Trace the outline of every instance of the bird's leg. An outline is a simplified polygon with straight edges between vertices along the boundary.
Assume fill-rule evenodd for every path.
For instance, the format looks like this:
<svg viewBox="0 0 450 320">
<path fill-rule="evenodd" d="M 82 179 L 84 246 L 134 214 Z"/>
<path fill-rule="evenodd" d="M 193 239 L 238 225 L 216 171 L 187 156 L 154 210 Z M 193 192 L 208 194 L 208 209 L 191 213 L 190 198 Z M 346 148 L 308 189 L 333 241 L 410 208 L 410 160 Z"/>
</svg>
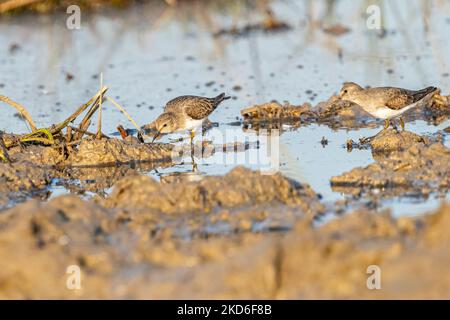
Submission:
<svg viewBox="0 0 450 320">
<path fill-rule="evenodd" d="M 392 123 L 393 129 L 394 129 L 397 134 L 399 132 L 397 126 L 397 125 L 394 120 L 393 118 Z"/>
<path fill-rule="evenodd" d="M 198 170 L 197 163 L 196 165 L 195 159 L 193 153 L 191 155 L 192 164 L 192 168 L 193 172 L 197 172 Z"/>
<path fill-rule="evenodd" d="M 195 151 L 194 145 L 193 142 L 195 136 L 195 132 L 196 131 L 192 130 L 190 132 L 190 138 L 191 154 L 192 158 L 193 158 Z"/>
<path fill-rule="evenodd" d="M 169 139 L 170 144 L 171 143 L 175 143 L 184 141 L 186 138 L 179 137 L 181 138 L 173 139 Z"/>
<path fill-rule="evenodd" d="M 405 129 L 405 125 L 404 121 L 402 117 L 400 117 L 400 125 L 402 129 L 403 132 Z"/>
<path fill-rule="evenodd" d="M 390 125 L 390 120 L 389 119 L 385 119 L 385 121 L 384 130 L 388 129 Z"/>
<path fill-rule="evenodd" d="M 192 130 L 190 132 L 190 140 L 191 146 L 193 144 L 193 140 L 195 136 L 195 132 L 196 131 Z"/>
</svg>

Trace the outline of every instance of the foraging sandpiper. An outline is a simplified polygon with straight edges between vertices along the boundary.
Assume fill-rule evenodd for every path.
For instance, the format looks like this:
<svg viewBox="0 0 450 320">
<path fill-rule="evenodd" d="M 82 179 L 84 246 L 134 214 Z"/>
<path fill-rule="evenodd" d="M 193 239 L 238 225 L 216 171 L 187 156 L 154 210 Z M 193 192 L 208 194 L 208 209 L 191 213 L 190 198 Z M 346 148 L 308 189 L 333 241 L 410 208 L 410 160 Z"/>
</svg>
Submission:
<svg viewBox="0 0 450 320">
<path fill-rule="evenodd" d="M 198 96 L 181 96 L 169 101 L 164 108 L 163 113 L 154 121 L 150 124 L 143 127 L 143 129 L 156 129 L 156 133 L 153 139 L 154 142 L 161 134 L 167 133 L 171 133 L 190 130 L 191 144 L 194 138 L 196 129 L 201 126 L 204 121 L 217 107 L 222 101 L 231 98 L 222 93 L 213 98 L 210 98 Z"/>
<path fill-rule="evenodd" d="M 400 116 L 400 125 L 404 131 L 404 122 L 401 115 L 405 112 L 417 106 L 429 98 L 431 98 L 438 89 L 431 86 L 417 91 L 391 87 L 380 87 L 365 89 L 353 82 L 345 82 L 339 95 L 342 100 L 346 100 L 357 104 L 363 108 L 368 113 L 377 118 L 385 119 L 385 130 L 390 126 L 390 119 Z"/>
</svg>

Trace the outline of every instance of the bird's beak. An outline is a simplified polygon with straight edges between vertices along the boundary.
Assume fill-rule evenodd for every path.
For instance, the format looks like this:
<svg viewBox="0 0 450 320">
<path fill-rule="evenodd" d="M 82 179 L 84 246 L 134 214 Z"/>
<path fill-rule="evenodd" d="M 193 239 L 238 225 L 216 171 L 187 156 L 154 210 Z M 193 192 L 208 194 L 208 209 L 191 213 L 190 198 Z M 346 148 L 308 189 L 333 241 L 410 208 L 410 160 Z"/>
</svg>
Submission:
<svg viewBox="0 0 450 320">
<path fill-rule="evenodd" d="M 152 143 L 159 137 L 161 133 L 159 129 L 158 131 L 154 137 L 153 138 Z"/>
</svg>

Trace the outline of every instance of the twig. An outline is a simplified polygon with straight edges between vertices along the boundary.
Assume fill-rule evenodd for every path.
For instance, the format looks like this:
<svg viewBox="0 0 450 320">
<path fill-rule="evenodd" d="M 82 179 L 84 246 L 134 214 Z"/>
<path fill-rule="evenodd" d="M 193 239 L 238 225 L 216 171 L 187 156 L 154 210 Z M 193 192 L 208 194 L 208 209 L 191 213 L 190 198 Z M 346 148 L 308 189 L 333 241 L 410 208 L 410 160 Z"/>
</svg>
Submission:
<svg viewBox="0 0 450 320">
<path fill-rule="evenodd" d="M 78 128 L 77 133 L 75 139 L 82 139 L 83 135 L 86 134 L 87 130 L 89 127 L 91 123 L 91 121 L 89 118 L 88 120 L 82 123 Z M 97 134 L 94 134 L 94 138 L 96 135 Z"/>
<path fill-rule="evenodd" d="M 31 128 L 32 133 L 33 132 L 37 130 L 37 128 L 31 116 L 27 110 L 23 106 L 7 97 L 2 95 L 0 95 L 0 101 L 2 101 L 17 109 L 19 112 L 26 120 L 29 124 Z"/>
<path fill-rule="evenodd" d="M 97 139 L 101 139 L 102 134 L 101 129 L 102 131 L 102 109 L 103 95 L 100 95 L 99 104 L 98 124 L 98 127 L 96 137 Z M 100 73 L 100 88 L 104 87 L 103 86 L 103 73 Z"/>
<path fill-rule="evenodd" d="M 69 142 L 71 142 L 72 138 L 72 127 L 68 126 L 70 127 L 67 127 L 66 141 Z"/>
<path fill-rule="evenodd" d="M 96 135 L 96 133 L 94 133 L 84 130 L 82 130 L 76 127 L 71 126 L 67 127 L 74 131 L 80 133 L 95 137 Z M 110 137 L 102 133 L 102 137 L 105 138 L 110 139 Z"/>
<path fill-rule="evenodd" d="M 90 120 L 99 107 L 99 103 L 103 96 L 103 94 L 100 94 L 94 102 L 81 122 L 78 128 L 81 130 L 76 136 L 75 139 L 81 139 L 82 136 L 84 131 L 87 130 L 90 125 L 91 121 Z"/>
</svg>

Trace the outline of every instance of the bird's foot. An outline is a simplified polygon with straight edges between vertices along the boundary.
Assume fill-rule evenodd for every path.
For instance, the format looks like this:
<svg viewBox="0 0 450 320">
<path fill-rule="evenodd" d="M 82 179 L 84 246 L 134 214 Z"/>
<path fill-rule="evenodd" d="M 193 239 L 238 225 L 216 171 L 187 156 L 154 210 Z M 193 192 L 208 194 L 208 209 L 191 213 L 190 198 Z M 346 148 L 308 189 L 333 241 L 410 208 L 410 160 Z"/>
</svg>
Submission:
<svg viewBox="0 0 450 320">
<path fill-rule="evenodd" d="M 181 142 L 187 139 L 187 138 L 180 137 L 180 138 L 173 139 L 169 139 L 169 143 L 176 143 Z"/>
<path fill-rule="evenodd" d="M 400 117 L 400 125 L 402 129 L 402 131 L 405 131 L 405 125 L 404 121 L 402 117 Z"/>
</svg>

